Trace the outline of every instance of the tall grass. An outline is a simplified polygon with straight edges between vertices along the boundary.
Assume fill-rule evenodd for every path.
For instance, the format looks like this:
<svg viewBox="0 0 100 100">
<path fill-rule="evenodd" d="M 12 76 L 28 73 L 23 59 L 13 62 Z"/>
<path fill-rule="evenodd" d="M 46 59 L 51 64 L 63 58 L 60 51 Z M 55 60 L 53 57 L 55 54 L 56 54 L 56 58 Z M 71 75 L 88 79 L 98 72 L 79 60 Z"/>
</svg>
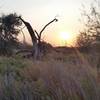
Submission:
<svg viewBox="0 0 100 100">
<path fill-rule="evenodd" d="M 96 69 L 95 69 L 89 64 L 87 59 L 81 54 L 77 52 L 77 56 L 75 55 L 64 57 L 64 59 L 63 61 L 55 60 L 56 59 L 52 60 L 36 61 L 33 62 L 26 59 L 18 58 L 20 57 L 14 58 L 8 58 L 4 57 L 0 58 L 0 100 L 100 100 L 99 95 L 99 86 L 97 82 L 97 77 Z M 74 62 L 73 60 L 74 58 Z"/>
</svg>

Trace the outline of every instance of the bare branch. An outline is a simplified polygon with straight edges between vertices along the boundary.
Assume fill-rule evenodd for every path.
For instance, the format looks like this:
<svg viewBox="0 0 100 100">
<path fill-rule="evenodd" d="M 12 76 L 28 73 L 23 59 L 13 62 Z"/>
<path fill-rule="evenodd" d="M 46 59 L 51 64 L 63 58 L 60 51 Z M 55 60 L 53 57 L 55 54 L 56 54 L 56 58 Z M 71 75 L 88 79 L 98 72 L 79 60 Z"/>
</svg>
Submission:
<svg viewBox="0 0 100 100">
<path fill-rule="evenodd" d="M 57 20 L 59 19 L 55 18 L 53 20 L 46 24 L 40 32 L 39 36 L 41 37 L 42 33 L 46 28 L 48 26 L 52 23 L 55 22 L 59 21 Z"/>
<path fill-rule="evenodd" d="M 39 37 L 40 37 L 38 32 L 35 30 L 34 31 L 39 39 Z"/>
</svg>

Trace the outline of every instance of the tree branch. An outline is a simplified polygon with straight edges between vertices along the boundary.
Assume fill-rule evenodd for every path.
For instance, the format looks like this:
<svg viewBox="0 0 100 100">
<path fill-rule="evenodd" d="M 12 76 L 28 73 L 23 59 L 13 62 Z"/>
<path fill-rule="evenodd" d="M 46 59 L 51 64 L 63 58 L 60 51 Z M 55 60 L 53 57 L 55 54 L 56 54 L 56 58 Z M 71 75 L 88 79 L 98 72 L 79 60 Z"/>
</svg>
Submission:
<svg viewBox="0 0 100 100">
<path fill-rule="evenodd" d="M 54 19 L 45 25 L 40 32 L 39 35 L 41 38 L 42 33 L 46 28 L 46 27 L 50 25 L 51 23 L 56 22 L 59 20 L 55 18 Z"/>
<path fill-rule="evenodd" d="M 35 29 L 34 31 L 39 39 L 39 37 L 40 37 L 37 31 Z"/>
</svg>

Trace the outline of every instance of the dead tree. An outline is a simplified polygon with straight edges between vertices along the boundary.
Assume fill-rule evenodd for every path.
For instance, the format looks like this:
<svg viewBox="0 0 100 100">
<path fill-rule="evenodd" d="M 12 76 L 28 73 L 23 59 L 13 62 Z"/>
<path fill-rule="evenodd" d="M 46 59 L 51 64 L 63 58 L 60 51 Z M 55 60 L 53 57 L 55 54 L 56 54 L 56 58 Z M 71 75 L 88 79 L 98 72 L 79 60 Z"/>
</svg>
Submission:
<svg viewBox="0 0 100 100">
<path fill-rule="evenodd" d="M 41 48 L 42 42 L 41 44 L 42 39 L 41 41 L 43 31 L 47 28 L 47 25 L 48 27 L 51 23 L 56 22 L 59 20 L 55 18 L 54 19 L 50 21 L 50 22 L 45 25 L 39 33 L 35 30 L 35 34 L 36 32 L 38 39 L 37 37 L 38 43 L 38 57 L 41 58 L 42 53 L 43 49 L 42 51 L 43 48 Z"/>
<path fill-rule="evenodd" d="M 38 51 L 38 47 L 37 38 L 33 29 L 31 25 L 29 25 L 31 24 L 27 22 L 20 17 L 19 16 L 20 19 L 25 25 L 30 35 L 32 41 L 33 49 L 32 47 L 33 51 L 32 49 L 32 54 L 35 60 L 36 58 L 37 60 Z"/>
<path fill-rule="evenodd" d="M 41 57 L 41 50 L 42 52 L 41 47 L 41 39 L 43 31 L 47 28 L 47 25 L 48 27 L 51 23 L 56 22 L 59 20 L 55 18 L 45 25 L 39 33 L 35 30 L 33 30 L 33 29 L 29 22 L 27 22 L 20 17 L 17 18 L 21 18 L 20 19 L 25 25 L 26 26 L 32 40 L 33 48 L 32 52 L 34 59 L 40 59 Z"/>
</svg>

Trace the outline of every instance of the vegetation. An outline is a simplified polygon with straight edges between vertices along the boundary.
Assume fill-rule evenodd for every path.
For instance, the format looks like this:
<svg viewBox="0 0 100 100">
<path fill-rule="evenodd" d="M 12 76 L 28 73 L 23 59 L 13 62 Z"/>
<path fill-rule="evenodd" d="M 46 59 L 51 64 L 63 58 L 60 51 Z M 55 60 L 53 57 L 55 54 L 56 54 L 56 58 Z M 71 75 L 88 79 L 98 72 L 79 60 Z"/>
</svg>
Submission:
<svg viewBox="0 0 100 100">
<path fill-rule="evenodd" d="M 33 58 L 36 59 L 40 59 L 42 54 L 43 54 L 42 41 L 41 40 L 43 31 L 47 28 L 47 25 L 48 27 L 51 23 L 56 22 L 59 20 L 55 18 L 45 25 L 39 33 L 35 30 L 33 30 L 33 29 L 29 22 L 27 22 L 20 16 L 16 18 L 20 19 L 23 23 L 24 23 L 30 35 L 32 42 L 33 47 L 32 52 Z"/>
<path fill-rule="evenodd" d="M 55 18 L 45 25 L 39 33 L 35 30 L 32 27 L 29 22 L 26 22 L 22 17 L 17 15 L 16 13 L 7 15 L 2 15 L 0 18 L 0 100 L 100 100 L 100 48 L 98 48 L 98 52 L 92 48 L 93 52 L 89 49 L 90 51 L 88 53 L 86 48 L 90 46 L 94 40 L 100 40 L 100 14 L 93 5 L 90 10 L 90 14 L 84 13 L 84 15 L 86 18 L 86 29 L 82 32 L 80 34 L 77 40 L 77 43 L 78 47 L 53 47 L 49 44 L 41 40 L 43 31 L 47 28 L 47 26 L 54 22 L 58 21 L 59 20 Z M 27 51 L 31 52 L 31 57 L 27 56 L 27 58 L 23 57 L 19 54 L 18 56 L 14 53 L 12 53 L 18 50 L 19 45 L 21 49 L 24 53 L 25 50 L 22 50 L 25 44 L 20 44 L 17 38 L 17 37 L 20 32 L 21 31 L 19 27 L 23 25 L 21 24 L 24 23 L 31 37 L 33 45 L 31 46 L 26 46 Z M 85 48 L 85 52 L 83 52 L 84 50 Z M 44 54 L 42 57 L 42 53 Z"/>
<path fill-rule="evenodd" d="M 94 41 L 100 41 L 100 14 L 99 7 L 100 9 L 98 2 L 96 1 L 94 1 L 92 5 L 91 4 L 90 9 L 87 10 L 89 11 L 85 10 L 85 7 L 83 8 L 82 13 L 82 23 L 83 23 L 85 28 L 84 29 L 81 33 L 80 31 L 80 36 L 79 34 L 77 41 L 77 45 L 81 47 L 83 46 L 86 47 L 90 46 L 93 42 Z"/>
<path fill-rule="evenodd" d="M 21 26 L 22 23 L 21 22 L 19 19 L 16 19 L 17 15 L 15 12 L 14 14 L 4 15 L 1 16 L 0 21 L 0 54 L 5 55 L 11 55 L 13 53 L 14 47 L 15 49 L 18 44 L 18 42 L 17 37 L 20 31 L 18 27 Z"/>
<path fill-rule="evenodd" d="M 96 60 L 93 62 L 92 62 L 93 57 L 90 53 L 91 56 L 86 56 L 85 54 L 81 54 L 74 55 L 76 53 L 67 55 L 65 55 L 65 53 L 60 56 L 59 57 L 62 58 L 63 60 L 60 59 L 55 59 L 55 57 L 59 58 L 54 52 L 52 59 L 50 62 L 50 56 L 48 60 L 47 61 L 47 57 L 44 61 L 34 61 L 34 62 L 27 59 L 24 59 L 18 56 L 16 57 L 9 57 L 11 58 L 5 57 L 1 57 L 0 60 L 0 99 L 3 100 L 33 100 L 31 99 L 38 100 L 84 100 L 99 100 L 99 85 L 97 82 L 97 75 L 96 68 L 91 66 L 90 67 L 91 61 L 93 66 L 94 65 L 96 64 Z M 81 57 L 80 55 L 81 55 L 83 56 Z"/>
</svg>

